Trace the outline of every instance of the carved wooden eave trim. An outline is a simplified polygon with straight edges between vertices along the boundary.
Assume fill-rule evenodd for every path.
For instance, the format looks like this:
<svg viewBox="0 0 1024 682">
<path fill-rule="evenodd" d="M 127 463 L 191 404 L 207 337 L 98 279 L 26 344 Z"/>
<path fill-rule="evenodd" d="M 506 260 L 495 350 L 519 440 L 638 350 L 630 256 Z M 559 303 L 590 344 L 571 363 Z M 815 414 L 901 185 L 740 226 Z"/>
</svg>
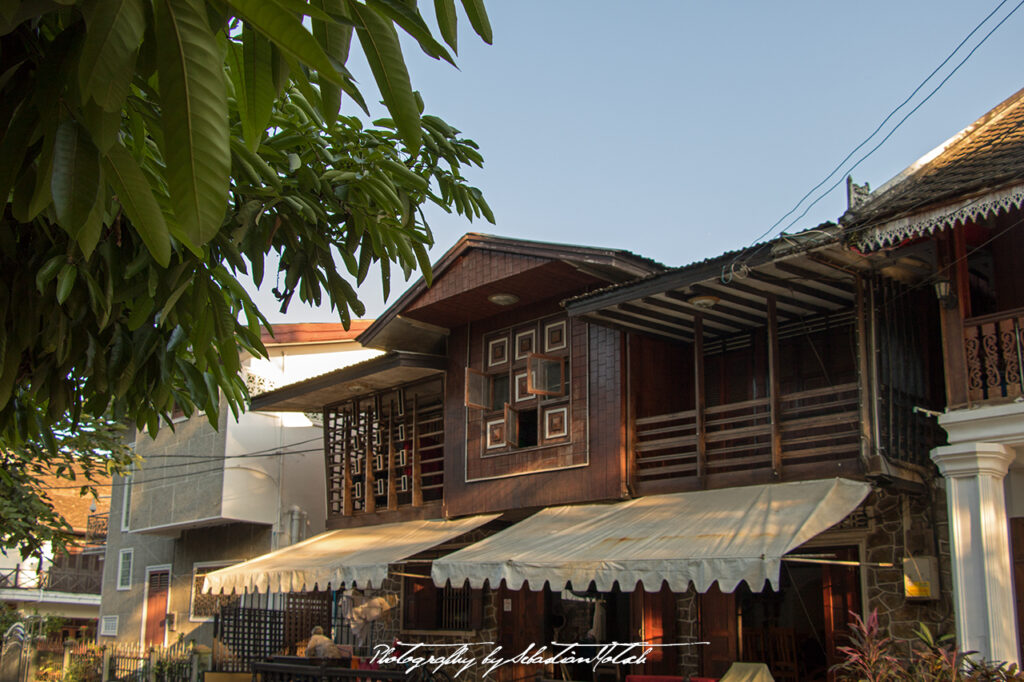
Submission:
<svg viewBox="0 0 1024 682">
<path fill-rule="evenodd" d="M 866 230 L 853 240 L 855 244 L 861 251 L 869 251 L 899 244 L 906 240 L 932 234 L 937 231 L 947 229 L 955 225 L 1007 212 L 1012 209 L 1020 209 L 1024 204 L 1024 182 L 962 200 L 926 211 L 888 221 L 878 226 Z"/>
</svg>

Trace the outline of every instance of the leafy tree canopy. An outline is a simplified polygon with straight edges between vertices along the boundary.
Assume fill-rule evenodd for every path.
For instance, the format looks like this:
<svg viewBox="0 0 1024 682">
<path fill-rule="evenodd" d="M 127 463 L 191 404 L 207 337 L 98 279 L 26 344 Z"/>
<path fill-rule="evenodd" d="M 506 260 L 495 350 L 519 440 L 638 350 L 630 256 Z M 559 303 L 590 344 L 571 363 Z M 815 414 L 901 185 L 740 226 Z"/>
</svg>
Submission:
<svg viewBox="0 0 1024 682">
<path fill-rule="evenodd" d="M 468 186 L 460 169 L 483 163 L 476 145 L 439 118 L 424 114 L 422 100 L 412 88 L 397 34 L 404 30 L 429 57 L 453 62 L 460 13 L 487 43 L 492 32 L 481 0 L 435 0 L 437 39 L 412 0 L 14 0 L 0 3 L 0 195 L 5 199 L 0 230 L 0 450 L 26 468 L 34 461 L 62 471 L 73 455 L 62 443 L 92 418 L 131 419 L 154 435 L 175 407 L 204 410 L 214 426 L 224 404 L 236 415 L 248 398 L 239 374 L 239 351 L 265 354 L 258 330 L 267 322 L 238 281 L 241 276 L 261 284 L 268 255 L 278 254 L 276 294 L 285 310 L 291 298 L 333 305 L 344 322 L 364 312 L 354 290 L 373 266 L 381 269 L 386 294 L 392 266 L 430 276 L 427 250 L 433 239 L 420 209 L 427 200 L 469 218 L 494 219 L 478 189 Z M 351 49 L 362 49 L 389 117 L 365 124 L 366 96 L 345 67 Z M 23 479 L 10 479 L 10 498 L 22 512 L 32 509 L 33 490 Z M 12 532 L 5 522 L 0 547 L 29 547 L 36 542 L 29 527 Z M 118 472 L 131 456 L 114 453 L 87 461 Z"/>
</svg>

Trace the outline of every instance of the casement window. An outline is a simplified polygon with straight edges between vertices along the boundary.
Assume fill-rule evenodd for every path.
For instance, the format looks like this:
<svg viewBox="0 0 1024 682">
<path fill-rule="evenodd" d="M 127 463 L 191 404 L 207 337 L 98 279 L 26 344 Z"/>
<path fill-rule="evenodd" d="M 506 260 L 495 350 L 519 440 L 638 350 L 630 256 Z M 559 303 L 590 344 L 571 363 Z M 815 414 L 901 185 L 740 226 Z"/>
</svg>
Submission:
<svg viewBox="0 0 1024 682">
<path fill-rule="evenodd" d="M 482 626 L 482 617 L 483 607 L 482 590 L 475 590 L 466 585 L 455 589 L 449 585 L 442 588 L 436 587 L 429 575 L 429 566 L 411 566 L 406 565 L 406 574 L 403 578 L 402 615 L 402 631 L 454 631 L 465 632 L 479 630 Z M 424 577 L 413 577 L 421 572 Z"/>
<path fill-rule="evenodd" d="M 195 564 L 193 570 L 192 588 L 190 604 L 190 622 L 203 622 L 212 621 L 219 612 L 222 606 L 238 606 L 242 597 L 237 594 L 209 594 L 202 591 L 206 575 L 211 572 L 230 565 L 228 562 L 218 564 Z"/>
<path fill-rule="evenodd" d="M 119 616 L 115 615 L 106 615 L 101 618 L 100 624 L 99 635 L 104 636 L 116 637 L 118 634 L 119 620 Z"/>
<path fill-rule="evenodd" d="M 117 590 L 129 590 L 132 585 L 133 557 L 133 548 L 120 549 L 119 556 L 118 567 Z"/>
<path fill-rule="evenodd" d="M 480 421 L 483 455 L 496 454 L 510 450 L 563 443 L 569 440 L 569 323 L 565 317 L 543 319 L 485 335 L 483 342 L 483 367 L 467 367 L 465 374 L 465 405 L 471 409 L 469 419 Z"/>
</svg>

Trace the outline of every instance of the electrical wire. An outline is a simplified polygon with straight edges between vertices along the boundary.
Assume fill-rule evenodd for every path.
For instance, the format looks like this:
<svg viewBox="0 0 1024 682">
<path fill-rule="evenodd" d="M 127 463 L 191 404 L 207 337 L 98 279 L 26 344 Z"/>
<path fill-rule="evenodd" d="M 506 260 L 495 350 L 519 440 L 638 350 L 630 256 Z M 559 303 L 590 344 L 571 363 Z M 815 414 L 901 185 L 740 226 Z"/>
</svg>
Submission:
<svg viewBox="0 0 1024 682">
<path fill-rule="evenodd" d="M 758 242 L 774 232 L 775 228 L 796 211 L 804 201 L 838 172 L 854 154 L 862 148 L 884 128 L 885 124 L 917 94 L 927 82 L 935 76 L 980 28 L 990 20 L 1009 0 L 1001 0 L 997 6 L 978 24 L 914 90 L 909 96 L 888 114 L 872 133 L 853 149 L 831 172 L 809 191 L 785 214 L 757 237 L 745 248 L 733 258 L 729 265 L 723 268 L 722 281 L 726 281 L 725 270 L 732 271 L 741 259 L 748 260 L 758 253 L 763 246 L 748 256 L 746 252 Z M 905 121 L 935 94 L 966 62 L 997 29 L 1024 4 L 1022 0 L 1008 14 L 999 21 L 966 56 L 924 99 L 902 118 L 892 130 L 874 147 L 842 175 L 846 175 L 857 167 L 883 145 Z M 784 232 L 805 216 L 809 210 L 826 196 L 842 182 L 842 178 L 831 186 L 781 231 Z"/>
</svg>

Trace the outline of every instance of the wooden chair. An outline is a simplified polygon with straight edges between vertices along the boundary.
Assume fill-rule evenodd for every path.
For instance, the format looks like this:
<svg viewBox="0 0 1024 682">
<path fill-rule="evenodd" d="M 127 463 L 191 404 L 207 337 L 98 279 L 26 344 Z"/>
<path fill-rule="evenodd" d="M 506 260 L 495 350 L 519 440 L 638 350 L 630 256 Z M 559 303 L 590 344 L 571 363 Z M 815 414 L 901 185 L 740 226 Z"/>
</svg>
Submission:
<svg viewBox="0 0 1024 682">
<path fill-rule="evenodd" d="M 742 654 L 739 660 L 751 662 L 768 662 L 769 658 L 765 649 L 765 633 L 763 629 L 755 628 L 744 628 L 742 634 Z"/>
<path fill-rule="evenodd" d="M 798 682 L 799 678 L 798 664 L 795 641 L 795 631 L 791 628 L 773 628 L 769 630 L 767 639 L 768 647 L 769 663 L 773 677 L 780 682 Z"/>
</svg>

